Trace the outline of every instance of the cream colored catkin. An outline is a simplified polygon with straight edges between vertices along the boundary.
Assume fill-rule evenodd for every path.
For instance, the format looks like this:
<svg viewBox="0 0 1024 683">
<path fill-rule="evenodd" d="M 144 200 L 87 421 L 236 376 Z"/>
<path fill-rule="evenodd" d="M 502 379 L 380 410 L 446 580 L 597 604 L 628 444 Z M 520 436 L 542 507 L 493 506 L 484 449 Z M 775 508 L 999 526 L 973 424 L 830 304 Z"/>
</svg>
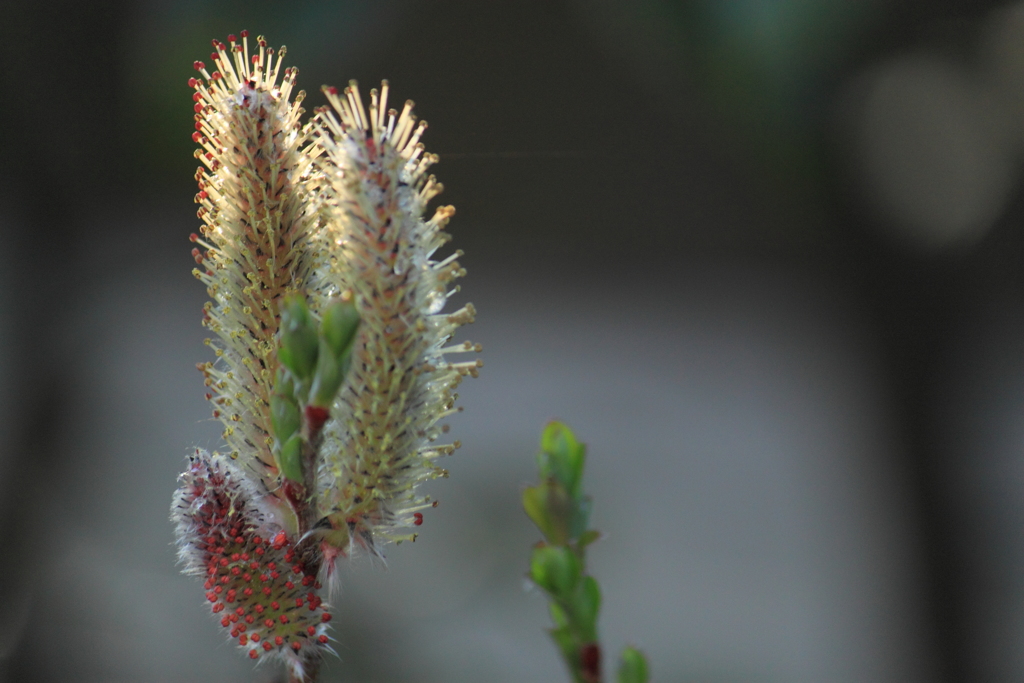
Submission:
<svg viewBox="0 0 1024 683">
<path fill-rule="evenodd" d="M 354 81 L 341 92 L 334 88 L 323 89 L 332 107 L 318 111 L 311 133 L 323 151 L 315 160 L 323 178 L 325 229 L 320 238 L 329 241 L 332 255 L 324 275 L 339 289 L 353 292 L 362 321 L 348 377 L 340 391 L 325 439 L 321 502 L 335 529 L 348 528 L 348 542 L 378 553 L 380 541 L 412 540 L 416 536 L 400 530 L 422 523 L 422 510 L 434 503 L 415 492 L 416 483 L 448 474 L 433 461 L 458 449 L 460 443 L 437 444 L 439 421 L 455 412 L 456 388 L 466 375 L 476 376 L 481 361 L 449 362 L 445 354 L 480 350 L 471 342 L 445 347 L 457 328 L 474 320 L 475 310 L 471 303 L 452 313 L 441 313 L 456 279 L 466 274 L 457 260 L 461 252 L 439 261 L 432 260 L 432 254 L 450 238 L 443 230 L 455 208 L 440 206 L 429 220 L 422 219 L 427 203 L 443 189 L 427 170 L 438 158 L 425 152 L 419 140 L 428 124 L 416 121 L 411 100 L 400 113 L 387 109 L 389 85 L 385 80 L 380 91 L 372 90 L 367 108 Z"/>
<path fill-rule="evenodd" d="M 204 223 L 200 235 L 192 237 L 205 251 L 193 250 L 199 266 L 192 272 L 206 287 L 211 300 L 205 305 L 203 323 L 216 337 L 206 340 L 219 360 L 200 364 L 216 416 L 224 425 L 224 438 L 228 454 L 262 481 L 264 492 L 279 499 L 280 479 L 270 448 L 269 399 L 277 367 L 276 348 L 280 317 L 277 305 L 286 293 L 318 288 L 313 276 L 326 257 L 316 236 L 320 224 L 308 185 L 311 162 L 308 133 L 301 123 L 303 91 L 290 101 L 297 70 L 283 67 L 284 47 L 276 55 L 261 36 L 250 59 L 247 35 L 241 41 L 231 40 L 228 46 L 215 40 L 216 71 L 210 74 L 202 63 L 195 64 L 205 79 L 195 81 L 197 158 L 205 165 L 197 171 L 199 214 Z"/>
</svg>

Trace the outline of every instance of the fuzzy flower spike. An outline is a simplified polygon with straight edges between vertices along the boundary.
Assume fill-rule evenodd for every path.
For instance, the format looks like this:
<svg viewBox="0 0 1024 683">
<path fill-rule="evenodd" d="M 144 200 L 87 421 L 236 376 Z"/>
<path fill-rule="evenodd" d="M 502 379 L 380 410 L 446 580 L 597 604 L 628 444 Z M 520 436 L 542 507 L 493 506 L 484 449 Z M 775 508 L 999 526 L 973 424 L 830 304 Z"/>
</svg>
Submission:
<svg viewBox="0 0 1024 683">
<path fill-rule="evenodd" d="M 224 424 L 224 436 L 230 456 L 262 482 L 264 491 L 281 501 L 281 477 L 271 453 L 270 397 L 277 365 L 277 339 L 280 323 L 279 303 L 288 292 L 307 290 L 319 256 L 314 237 L 317 225 L 304 179 L 311 165 L 304 148 L 307 137 L 300 124 L 302 92 L 289 102 L 298 69 L 286 68 L 278 85 L 285 48 L 276 54 L 260 36 L 251 55 L 247 31 L 242 32 L 240 42 L 231 34 L 228 45 L 214 39 L 212 59 L 217 69 L 210 75 L 201 61 L 194 64 L 204 79 L 189 79 L 195 90 L 196 130 L 192 138 L 203 147 L 195 153 L 205 166 L 197 171 L 199 216 L 205 222 L 200 235 L 191 238 L 207 251 L 192 250 L 199 267 L 193 271 L 213 299 L 205 305 L 203 324 L 218 337 L 208 341 L 220 361 L 200 364 L 214 409 L 213 416 Z"/>
<path fill-rule="evenodd" d="M 315 579 L 297 558 L 293 543 L 277 522 L 276 516 L 245 472 L 229 457 L 197 450 L 186 472 L 182 474 L 172 507 L 172 515 L 177 525 L 176 532 L 180 541 L 179 556 L 185 572 L 204 579 L 206 603 L 221 626 L 247 655 L 254 660 L 279 659 L 286 663 L 294 681 L 304 681 L 315 672 L 323 652 L 328 650 L 327 622 L 332 618 L 317 591 Z"/>
<path fill-rule="evenodd" d="M 306 186 L 311 165 L 307 134 L 300 124 L 302 91 L 290 102 L 297 69 L 282 69 L 283 47 L 276 55 L 261 36 L 252 47 L 246 31 L 228 37 L 228 45 L 214 39 L 213 73 L 201 61 L 194 64 L 201 77 L 188 80 L 194 92 L 196 157 L 204 164 L 196 171 L 201 236 L 192 234 L 195 275 L 206 287 L 211 300 L 203 308 L 203 323 L 215 336 L 207 340 L 218 360 L 200 364 L 215 418 L 223 423 L 224 452 L 196 451 L 171 505 L 184 571 L 204 577 L 208 607 L 239 646 L 253 659 L 275 658 L 286 661 L 293 681 L 303 681 L 314 675 L 322 653 L 327 650 L 326 622 L 331 618 L 317 592 L 316 568 L 305 565 L 296 549 L 299 520 L 284 491 L 282 472 L 274 456 L 270 405 L 277 360 L 281 302 L 291 293 L 317 287 L 313 276 L 323 258 L 316 238 L 319 222 Z"/>
<path fill-rule="evenodd" d="M 422 524 L 422 510 L 435 504 L 414 490 L 417 483 L 448 474 L 434 460 L 455 451 L 461 443 L 435 444 L 444 428 L 437 423 L 457 411 L 455 389 L 466 375 L 476 376 L 482 361 L 447 362 L 445 354 L 480 351 L 480 345 L 469 342 L 446 346 L 457 328 L 474 320 L 475 310 L 471 303 L 451 313 L 442 313 L 453 281 L 466 273 L 457 260 L 461 252 L 439 261 L 430 260 L 433 253 L 450 238 L 442 229 L 454 213 L 453 206 L 440 206 L 429 221 L 422 218 L 426 205 L 443 188 L 427 170 L 438 158 L 426 153 L 419 140 L 427 125 L 412 114 L 413 102 L 407 101 L 401 113 L 387 109 L 388 83 L 383 81 L 381 92 L 372 89 L 368 110 L 354 81 L 341 93 L 331 86 L 323 89 L 332 108 L 319 110 L 312 132 L 324 153 L 317 159 L 325 182 L 327 227 L 323 236 L 331 245 L 332 257 L 327 275 L 338 289 L 353 292 L 362 323 L 353 351 L 352 366 L 337 399 L 334 421 L 327 427 L 323 455 L 326 472 L 320 496 L 330 529 L 323 537 L 322 548 L 327 559 L 347 553 L 353 545 L 379 555 L 380 542 L 414 540 L 416 536 L 401 529 Z"/>
<path fill-rule="evenodd" d="M 221 453 L 196 450 L 174 496 L 172 512 L 184 571 L 203 577 L 207 606 L 250 658 L 284 660 L 292 683 L 311 683 L 328 648 L 327 623 L 332 617 L 319 593 L 321 576 L 334 576 L 335 560 L 360 547 L 380 557 L 382 543 L 416 539 L 409 529 L 423 523 L 422 510 L 436 504 L 415 490 L 419 482 L 448 474 L 434 463 L 460 446 L 435 442 L 447 428 L 438 423 L 456 411 L 454 390 L 465 376 L 477 374 L 481 361 L 448 362 L 446 354 L 481 350 L 471 342 L 448 345 L 456 329 L 474 319 L 473 305 L 442 314 L 454 280 L 465 274 L 455 255 L 436 262 L 431 255 L 449 239 L 443 228 L 455 209 L 441 206 L 429 221 L 421 215 L 442 186 L 425 172 L 437 159 L 418 142 L 427 124 L 417 124 L 409 101 L 400 114 L 387 108 L 387 82 L 365 108 L 354 83 L 341 95 L 333 88 L 324 89 L 331 105 L 303 126 L 300 92 L 290 101 L 297 70 L 282 68 L 283 47 L 276 56 L 261 36 L 252 49 L 245 31 L 225 44 L 214 39 L 213 73 L 196 61 L 201 78 L 193 78 L 197 152 L 201 235 L 192 235 L 195 273 L 211 297 L 202 314 L 217 361 L 199 364 L 227 447 Z"/>
</svg>

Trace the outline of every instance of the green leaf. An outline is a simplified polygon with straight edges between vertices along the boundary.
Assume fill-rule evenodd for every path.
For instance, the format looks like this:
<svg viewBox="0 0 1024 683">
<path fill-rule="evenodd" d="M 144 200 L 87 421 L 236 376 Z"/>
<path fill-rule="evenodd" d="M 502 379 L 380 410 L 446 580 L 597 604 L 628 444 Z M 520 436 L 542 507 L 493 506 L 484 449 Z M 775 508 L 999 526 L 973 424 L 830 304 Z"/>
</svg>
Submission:
<svg viewBox="0 0 1024 683">
<path fill-rule="evenodd" d="M 273 435 L 279 443 L 283 444 L 297 432 L 301 425 L 301 415 L 298 405 L 291 396 L 279 393 L 273 393 L 270 399 L 271 421 Z"/>
<path fill-rule="evenodd" d="M 601 604 L 601 595 L 599 586 L 596 580 L 590 576 L 586 576 L 573 593 L 570 603 L 574 623 L 580 631 L 584 640 L 596 640 L 596 623 Z"/>
<path fill-rule="evenodd" d="M 338 301 L 328 306 L 323 315 L 320 330 L 321 335 L 336 358 L 340 358 L 345 353 L 350 350 L 357 333 L 360 322 L 360 317 L 353 302 Z"/>
<path fill-rule="evenodd" d="M 619 683 L 646 683 L 649 679 L 649 675 L 647 663 L 645 656 L 638 650 L 632 647 L 626 647 L 623 651 L 620 660 L 620 665 L 617 679 Z"/>
<path fill-rule="evenodd" d="M 284 367 L 279 367 L 276 375 L 274 387 L 274 393 L 281 394 L 295 399 L 295 384 L 292 374 Z"/>
<path fill-rule="evenodd" d="M 316 365 L 319 343 L 316 325 L 311 316 L 303 298 L 297 295 L 293 295 L 285 299 L 281 311 L 280 348 L 278 356 L 281 363 L 294 373 L 298 379 L 305 381 L 309 379 Z"/>
<path fill-rule="evenodd" d="M 345 377 L 338 359 L 329 347 L 326 341 L 321 340 L 317 362 L 310 392 L 311 396 L 310 403 L 318 407 L 329 408 L 333 403 L 335 397 Z"/>
<path fill-rule="evenodd" d="M 569 522 L 569 533 L 572 539 L 579 539 L 585 533 L 592 507 L 592 500 L 588 495 L 579 499 L 572 512 Z"/>
<path fill-rule="evenodd" d="M 295 434 L 280 447 L 278 455 L 278 462 L 282 473 L 286 478 L 299 483 L 303 483 L 303 475 L 301 459 L 302 441 L 300 434 Z"/>
<path fill-rule="evenodd" d="M 349 368 L 351 364 L 352 352 L 352 348 L 351 346 L 339 356 L 338 361 L 341 375 L 343 379 L 347 376 Z"/>
<path fill-rule="evenodd" d="M 555 596 L 568 596 L 575 587 L 579 580 L 582 569 L 580 561 L 570 549 L 563 547 L 547 545 L 542 545 L 534 548 L 531 560 L 531 578 L 539 586 Z"/>
<path fill-rule="evenodd" d="M 600 539 L 602 535 L 598 530 L 588 530 L 579 535 L 578 545 L 581 551 L 582 550 L 594 542 Z"/>
<path fill-rule="evenodd" d="M 522 498 L 523 509 L 545 537 L 549 536 L 548 530 L 551 524 L 549 519 L 545 502 L 545 497 L 541 486 L 536 486 L 532 487 L 528 487 L 523 491 Z"/>
<path fill-rule="evenodd" d="M 561 482 L 572 498 L 579 498 L 585 458 L 585 447 L 578 442 L 570 429 L 560 422 L 552 422 L 547 425 L 541 437 L 541 451 L 538 455 L 538 464 L 542 477 L 552 477 Z"/>
<path fill-rule="evenodd" d="M 562 485 L 553 479 L 549 479 L 536 486 L 527 488 L 523 493 L 523 501 L 524 509 L 550 543 L 557 545 L 566 545 L 570 539 L 569 530 L 572 503 Z"/>
<path fill-rule="evenodd" d="M 557 628 L 566 627 L 569 623 L 569 617 L 563 608 L 555 601 L 551 601 L 549 604 L 549 610 L 552 620 Z"/>
<path fill-rule="evenodd" d="M 289 376 L 292 376 L 297 363 L 291 351 L 282 344 L 278 349 L 278 360 L 283 367 L 287 369 Z"/>
<path fill-rule="evenodd" d="M 551 636 L 561 651 L 564 659 L 575 676 L 578 665 L 578 647 L 577 640 L 569 627 L 562 627 L 548 630 Z"/>
</svg>

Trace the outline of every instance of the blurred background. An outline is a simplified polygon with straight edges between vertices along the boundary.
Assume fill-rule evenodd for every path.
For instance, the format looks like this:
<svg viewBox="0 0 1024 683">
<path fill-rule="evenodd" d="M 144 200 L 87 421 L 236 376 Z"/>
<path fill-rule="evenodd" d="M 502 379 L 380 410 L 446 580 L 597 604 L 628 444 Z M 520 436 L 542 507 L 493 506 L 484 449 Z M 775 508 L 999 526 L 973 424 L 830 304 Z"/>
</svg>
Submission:
<svg viewBox="0 0 1024 683">
<path fill-rule="evenodd" d="M 0 432 L 0 681 L 276 681 L 274 668 L 251 669 L 205 612 L 198 583 L 177 573 L 168 508 L 189 448 L 218 445 L 195 363 L 210 358 L 199 322 L 205 291 L 191 276 L 188 234 L 196 229 L 190 64 L 210 53 L 210 40 L 245 28 L 287 48 L 311 107 L 322 103 L 319 85 L 391 81 L 394 97 L 415 99 L 456 217 L 450 227 L 469 273 L 455 305 L 471 300 L 481 313 L 463 337 L 484 343 L 483 376 L 464 385 L 453 433 L 465 446 L 447 464 L 452 478 L 431 485 L 442 506 L 428 514 L 418 543 L 391 549 L 386 572 L 357 560 L 344 573 L 334 632 L 340 657 L 327 666 L 324 681 L 562 681 L 565 675 L 546 634 L 546 602 L 524 584 L 529 547 L 539 537 L 519 508 L 519 492 L 533 477 L 537 438 L 547 419 L 565 419 L 589 445 L 587 486 L 595 499 L 594 525 L 607 534 L 589 556 L 606 595 L 601 624 L 608 669 L 627 641 L 647 651 L 655 681 L 948 682 L 1024 680 L 1024 193 L 1024 5 L 984 0 L 680 0 L 366 1 L 94 0 L 88 3 L 8 0 L 0 9 Z"/>
</svg>

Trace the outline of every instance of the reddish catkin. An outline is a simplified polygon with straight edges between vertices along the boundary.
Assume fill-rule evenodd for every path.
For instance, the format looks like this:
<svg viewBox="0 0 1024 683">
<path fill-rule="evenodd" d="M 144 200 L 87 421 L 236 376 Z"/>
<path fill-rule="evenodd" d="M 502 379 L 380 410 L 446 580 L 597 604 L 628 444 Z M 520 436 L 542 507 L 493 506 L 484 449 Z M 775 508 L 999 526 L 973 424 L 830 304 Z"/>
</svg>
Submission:
<svg viewBox="0 0 1024 683">
<path fill-rule="evenodd" d="M 171 505 L 179 541 L 179 557 L 185 572 L 203 579 L 207 605 L 226 633 L 252 658 L 276 658 L 284 660 L 292 671 L 300 672 L 326 648 L 329 613 L 316 591 L 317 585 L 296 557 L 292 539 L 282 530 L 277 530 L 271 512 L 261 506 L 262 497 L 255 491 L 249 478 L 230 458 L 196 450 L 185 473 L 180 476 L 180 486 Z"/>
</svg>

